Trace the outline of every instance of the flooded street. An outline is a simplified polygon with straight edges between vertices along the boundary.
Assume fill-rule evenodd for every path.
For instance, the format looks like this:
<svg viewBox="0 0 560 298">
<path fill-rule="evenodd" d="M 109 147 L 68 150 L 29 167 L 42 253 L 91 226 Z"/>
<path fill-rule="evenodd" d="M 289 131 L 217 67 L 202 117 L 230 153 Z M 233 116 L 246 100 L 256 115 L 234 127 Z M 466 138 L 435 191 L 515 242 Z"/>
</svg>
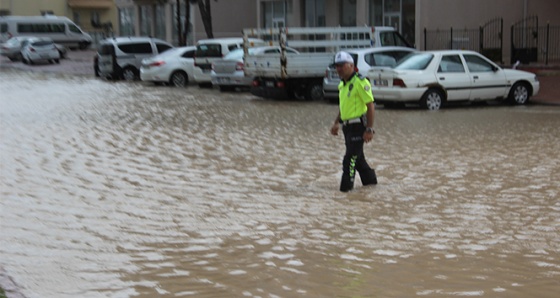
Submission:
<svg viewBox="0 0 560 298">
<path fill-rule="evenodd" d="M 560 106 L 462 106 L 431 112 L 413 108 L 392 110 L 377 108 L 374 142 L 365 146 L 367 160 L 376 169 L 380 184 L 362 188 L 359 178 L 352 193 L 338 192 L 344 146 L 342 137 L 328 134 L 338 106 L 325 103 L 263 100 L 246 93 L 226 93 L 192 86 L 184 90 L 139 83 L 109 82 L 87 77 L 75 77 L 5 70 L 0 72 L 0 266 L 25 297 L 464 297 L 557 297 L 560 286 Z"/>
</svg>

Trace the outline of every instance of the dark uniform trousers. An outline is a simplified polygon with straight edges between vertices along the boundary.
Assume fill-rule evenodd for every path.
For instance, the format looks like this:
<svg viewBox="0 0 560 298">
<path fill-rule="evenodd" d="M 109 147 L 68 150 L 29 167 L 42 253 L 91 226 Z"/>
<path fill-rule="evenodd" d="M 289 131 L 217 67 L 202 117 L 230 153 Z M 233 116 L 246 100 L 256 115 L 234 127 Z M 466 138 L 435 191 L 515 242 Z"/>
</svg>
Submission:
<svg viewBox="0 0 560 298">
<path fill-rule="evenodd" d="M 377 178 L 374 170 L 368 164 L 365 159 L 363 148 L 364 144 L 363 135 L 365 131 L 365 126 L 361 123 L 350 124 L 344 125 L 342 129 L 344 134 L 345 139 L 346 151 L 343 160 L 343 172 L 340 187 L 340 191 L 348 191 L 352 189 L 354 185 L 356 170 L 359 174 L 363 185 L 377 184 Z"/>
</svg>

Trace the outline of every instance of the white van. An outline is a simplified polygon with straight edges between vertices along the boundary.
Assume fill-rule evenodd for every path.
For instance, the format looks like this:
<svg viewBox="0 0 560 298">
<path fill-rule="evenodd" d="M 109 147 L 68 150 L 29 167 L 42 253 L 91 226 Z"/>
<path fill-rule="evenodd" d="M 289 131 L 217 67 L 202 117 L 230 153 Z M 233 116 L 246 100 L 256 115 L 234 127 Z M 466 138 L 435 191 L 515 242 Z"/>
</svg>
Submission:
<svg viewBox="0 0 560 298">
<path fill-rule="evenodd" d="M 92 42 L 91 36 L 83 31 L 74 23 L 66 17 L 48 15 L 46 16 L 4 16 L 0 17 L 0 42 L 4 42 L 14 36 L 30 36 L 42 38 L 49 37 L 56 43 L 64 45 L 70 48 L 77 48 L 84 49 L 90 46 Z"/>
<path fill-rule="evenodd" d="M 208 39 L 197 41 L 194 63 L 194 68 L 193 75 L 197 83 L 202 86 L 211 84 L 211 70 L 213 62 L 224 57 L 228 53 L 232 50 L 240 48 L 243 48 L 243 38 L 220 38 L 216 39 Z M 258 46 L 262 46 L 266 45 L 265 41 L 259 39 L 249 38 L 250 47 Z"/>
<path fill-rule="evenodd" d="M 114 38 L 108 38 L 101 41 L 98 46 L 97 59 L 99 74 L 101 77 L 110 78 L 114 80 L 123 79 L 130 81 L 139 79 L 140 69 L 141 65 L 143 59 L 159 54 L 174 47 L 171 44 L 160 39 L 147 37 L 118 37 Z"/>
</svg>

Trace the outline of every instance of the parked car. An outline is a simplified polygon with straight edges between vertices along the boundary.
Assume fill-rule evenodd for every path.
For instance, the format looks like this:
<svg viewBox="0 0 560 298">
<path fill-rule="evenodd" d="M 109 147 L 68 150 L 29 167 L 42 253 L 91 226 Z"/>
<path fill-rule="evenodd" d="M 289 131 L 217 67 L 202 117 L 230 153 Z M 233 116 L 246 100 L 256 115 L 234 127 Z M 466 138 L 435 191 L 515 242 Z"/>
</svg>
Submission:
<svg viewBox="0 0 560 298">
<path fill-rule="evenodd" d="M 369 70 L 368 77 L 372 83 L 372 90 L 376 101 L 389 104 L 414 102 L 429 110 L 439 110 L 445 102 L 457 101 L 482 101 L 506 99 L 510 102 L 516 104 L 524 104 L 528 102 L 530 97 L 538 93 L 540 85 L 535 74 L 523 71 L 511 69 L 504 69 L 477 52 L 461 50 L 447 50 L 445 51 L 433 51 L 413 53 L 406 57 L 396 66 L 392 69 L 374 67 Z"/>
<path fill-rule="evenodd" d="M 12 61 L 20 61 L 21 59 L 22 42 L 33 37 L 25 36 L 16 36 L 18 37 L 13 37 L 9 39 L 4 43 L 0 47 L 0 54 L 6 57 Z M 67 56 L 67 47 L 63 45 L 55 43 L 55 46 L 59 52 L 61 60 Z"/>
<path fill-rule="evenodd" d="M 236 87 L 249 88 L 252 84 L 253 78 L 245 76 L 244 71 L 244 62 L 243 58 L 244 54 L 244 49 L 236 49 L 225 55 L 223 59 L 217 60 L 212 64 L 211 78 L 213 86 L 218 86 L 221 91 L 227 91 L 235 89 Z M 265 46 L 261 47 L 248 48 L 248 55 L 273 54 L 280 54 L 280 46 Z M 286 53 L 298 54 L 299 52 L 292 48 L 286 47 Z"/>
<path fill-rule="evenodd" d="M 415 50 L 415 49 L 408 47 L 394 47 L 390 46 L 388 47 L 369 48 L 357 49 L 350 49 L 344 50 L 347 52 L 353 57 L 355 66 L 359 74 L 366 76 L 370 68 L 374 66 L 381 66 L 394 67 L 398 61 Z M 340 81 L 340 79 L 333 64 L 327 67 L 326 74 L 323 81 L 323 87 L 324 99 L 337 102 L 339 93 L 338 88 Z"/>
<path fill-rule="evenodd" d="M 197 49 L 196 49 L 194 66 L 194 78 L 200 86 L 204 86 L 211 85 L 211 68 L 214 61 L 221 59 L 228 53 L 233 50 L 243 48 L 244 40 L 243 38 L 232 37 L 234 38 L 218 38 L 199 40 L 196 45 Z M 248 40 L 250 47 L 263 46 L 267 44 L 261 39 L 249 38 Z"/>
<path fill-rule="evenodd" d="M 194 55 L 196 50 L 196 46 L 188 46 L 186 47 L 181 47 L 168 50 L 161 54 L 148 58 L 143 59 L 140 71 L 140 77 L 142 81 L 153 82 L 157 84 L 162 83 L 168 84 L 177 87 L 186 87 L 189 83 L 190 79 L 193 79 Z"/>
<path fill-rule="evenodd" d="M 148 37 L 117 37 L 113 38 L 108 38 L 100 41 L 98 48 L 98 66 L 100 77 L 110 78 L 115 80 L 122 79 L 131 81 L 139 79 L 139 71 L 143 59 L 162 53 L 174 47 L 167 42 L 159 39 Z"/>
<path fill-rule="evenodd" d="M 51 38 L 28 38 L 22 42 L 22 46 L 21 53 L 22 61 L 26 64 L 34 64 L 41 61 L 47 61 L 51 63 L 60 63 L 60 54 L 53 41 Z"/>
</svg>

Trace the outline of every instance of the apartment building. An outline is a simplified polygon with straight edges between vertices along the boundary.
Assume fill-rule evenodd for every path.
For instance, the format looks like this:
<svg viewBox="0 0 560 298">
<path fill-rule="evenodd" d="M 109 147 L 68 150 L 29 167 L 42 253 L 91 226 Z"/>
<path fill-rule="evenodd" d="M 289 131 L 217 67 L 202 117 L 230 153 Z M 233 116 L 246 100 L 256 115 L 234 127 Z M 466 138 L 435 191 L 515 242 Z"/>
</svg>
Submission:
<svg viewBox="0 0 560 298">
<path fill-rule="evenodd" d="M 91 35 L 95 43 L 96 41 L 119 31 L 118 22 L 118 11 L 113 0 L 0 0 L 0 15 L 10 15 L 29 16 L 50 14 L 60 16 L 65 16 L 71 19 L 85 31 Z"/>
</svg>

